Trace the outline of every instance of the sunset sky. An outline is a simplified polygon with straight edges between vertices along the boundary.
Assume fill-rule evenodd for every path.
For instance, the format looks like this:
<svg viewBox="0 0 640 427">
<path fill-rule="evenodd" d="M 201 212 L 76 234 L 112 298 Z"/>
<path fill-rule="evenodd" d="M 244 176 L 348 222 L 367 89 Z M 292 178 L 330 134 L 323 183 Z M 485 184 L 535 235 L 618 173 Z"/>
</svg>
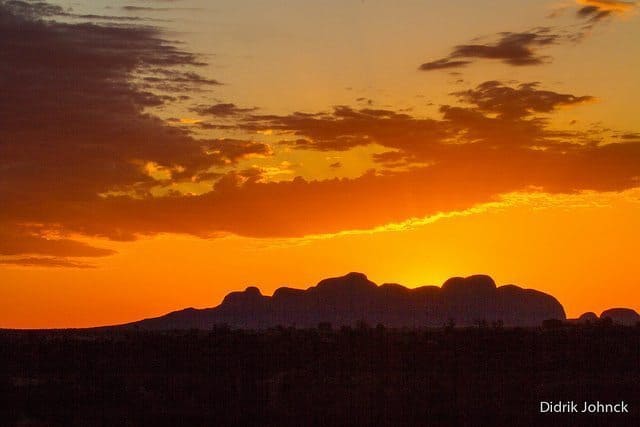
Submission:
<svg viewBox="0 0 640 427">
<path fill-rule="evenodd" d="M 179 308 L 216 306 L 228 292 L 256 284 L 266 295 L 282 285 L 306 288 L 325 278 L 360 270 L 377 283 L 394 282 L 414 287 L 478 273 L 490 274 L 499 285 L 513 283 L 555 295 L 570 317 L 618 306 L 640 310 L 640 79 L 640 3 L 614 0 L 299 1 L 129 0 L 56 1 L 0 0 L 0 328 L 82 327 L 121 323 L 159 315 Z"/>
</svg>

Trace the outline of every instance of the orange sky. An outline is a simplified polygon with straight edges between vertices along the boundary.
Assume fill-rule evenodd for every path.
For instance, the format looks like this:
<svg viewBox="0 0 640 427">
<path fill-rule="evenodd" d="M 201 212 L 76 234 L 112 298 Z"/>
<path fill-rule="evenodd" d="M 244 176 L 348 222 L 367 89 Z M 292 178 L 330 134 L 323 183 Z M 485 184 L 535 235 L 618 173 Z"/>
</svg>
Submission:
<svg viewBox="0 0 640 427">
<path fill-rule="evenodd" d="M 635 260 L 640 231 L 640 132 L 637 115 L 640 28 L 635 3 L 614 1 L 517 2 L 470 2 L 464 7 L 436 2 L 329 2 L 320 9 L 307 2 L 265 6 L 263 2 L 244 1 L 215 5 L 199 0 L 187 0 L 161 7 L 152 2 L 131 8 L 127 2 L 22 6 L 0 3 L 0 60 L 13 66 L 1 71 L 0 154 L 0 328 L 83 327 L 131 321 L 190 306 L 216 306 L 226 293 L 254 284 L 268 294 L 281 285 L 307 287 L 326 277 L 362 270 L 376 283 L 395 282 L 410 286 L 441 283 L 452 276 L 488 273 L 500 284 L 512 283 L 550 293 L 563 304 L 569 317 L 621 305 L 640 310 L 640 264 Z M 324 25 L 308 27 L 310 17 Z"/>
</svg>

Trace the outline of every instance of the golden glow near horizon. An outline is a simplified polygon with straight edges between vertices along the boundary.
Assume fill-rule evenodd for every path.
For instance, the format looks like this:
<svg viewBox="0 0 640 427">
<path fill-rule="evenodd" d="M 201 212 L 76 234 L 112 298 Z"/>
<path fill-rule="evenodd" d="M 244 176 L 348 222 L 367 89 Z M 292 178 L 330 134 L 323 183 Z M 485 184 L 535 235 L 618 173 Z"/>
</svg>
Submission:
<svg viewBox="0 0 640 427">
<path fill-rule="evenodd" d="M 320 279 L 362 270 L 376 283 L 394 282 L 410 287 L 441 284 L 449 277 L 484 273 L 492 275 L 499 286 L 512 283 L 552 294 L 563 304 L 569 317 L 576 317 L 587 311 L 599 312 L 613 306 L 626 306 L 638 309 L 636 283 L 628 278 L 640 274 L 634 250 L 640 235 L 636 220 L 640 214 L 640 194 L 633 192 L 561 196 L 513 194 L 498 202 L 461 212 L 454 212 L 372 230 L 353 231 L 293 239 L 256 239 L 231 236 L 209 239 L 167 234 L 123 244 L 101 241 L 91 243 L 116 249 L 119 254 L 96 261 L 96 268 L 82 269 L 5 267 L 3 326 L 24 328 L 90 326 L 122 323 L 192 306 L 202 308 L 216 306 L 228 292 L 256 284 L 267 296 L 280 286 L 306 287 L 315 285 Z M 611 218 L 611 224 L 603 223 L 599 218 Z"/>
<path fill-rule="evenodd" d="M 0 139 L 21 144 L 3 147 L 0 178 L 0 327 L 34 328 L 94 326 L 132 321 L 191 306 L 215 307 L 228 292 L 256 284 L 267 295 L 280 286 L 308 287 L 325 278 L 360 270 L 376 283 L 395 282 L 411 287 L 441 284 L 447 277 L 489 273 L 500 286 L 511 283 L 553 294 L 563 305 L 569 317 L 613 307 L 639 308 L 637 242 L 640 238 L 640 129 L 638 122 L 640 47 L 638 4 L 630 1 L 570 0 L 554 2 L 500 0 L 496 2 L 374 1 L 283 2 L 186 0 L 161 6 L 149 0 L 129 9 L 127 0 L 74 3 L 52 2 L 73 11 L 63 15 L 43 15 L 38 34 L 51 52 L 76 52 L 32 61 L 28 44 L 16 57 L 15 69 L 23 76 L 46 76 L 46 89 L 35 83 L 16 91 L 13 83 L 0 87 L 13 102 L 0 107 L 11 115 Z M 109 15 L 74 33 L 82 15 Z M 69 74 L 78 81 L 72 89 L 60 76 Z M 5 32 L 22 41 L 18 24 Z"/>
</svg>

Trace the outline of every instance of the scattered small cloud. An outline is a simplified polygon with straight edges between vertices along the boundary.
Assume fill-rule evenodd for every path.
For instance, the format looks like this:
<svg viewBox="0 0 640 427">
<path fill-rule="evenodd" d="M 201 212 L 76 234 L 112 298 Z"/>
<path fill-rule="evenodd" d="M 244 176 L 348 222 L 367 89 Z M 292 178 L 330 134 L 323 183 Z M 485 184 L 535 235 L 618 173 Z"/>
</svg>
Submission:
<svg viewBox="0 0 640 427">
<path fill-rule="evenodd" d="M 490 42 L 459 45 L 454 47 L 448 57 L 443 58 L 424 63 L 418 69 L 425 71 L 458 68 L 466 66 L 472 63 L 471 59 L 490 59 L 499 60 L 504 63 L 513 66 L 520 66 L 537 65 L 549 62 L 550 58 L 539 53 L 539 49 L 556 43 L 562 39 L 562 35 L 554 33 L 548 28 L 538 28 L 524 32 L 505 32 L 497 34 L 497 40 Z"/>
<path fill-rule="evenodd" d="M 24 257 L 20 258 L 0 258 L 0 265 L 23 267 L 67 268 L 77 268 L 84 269 L 95 268 L 95 265 L 74 260 L 70 260 L 65 258 L 41 257 Z"/>
<path fill-rule="evenodd" d="M 190 109 L 193 111 L 203 116 L 228 117 L 232 116 L 236 116 L 247 113 L 257 110 L 255 107 L 251 108 L 241 108 L 232 103 L 219 103 L 211 105 L 199 105 Z"/>
<path fill-rule="evenodd" d="M 441 59 L 432 61 L 424 63 L 420 65 L 419 69 L 423 71 L 439 70 L 441 69 L 458 68 L 463 67 L 473 62 L 472 61 L 460 60 L 453 60 L 449 58 L 443 58 Z"/>
<path fill-rule="evenodd" d="M 580 7 L 576 12 L 577 17 L 587 20 L 586 30 L 590 29 L 597 23 L 613 16 L 621 16 L 629 13 L 637 6 L 636 2 L 612 0 L 575 0 Z"/>
</svg>

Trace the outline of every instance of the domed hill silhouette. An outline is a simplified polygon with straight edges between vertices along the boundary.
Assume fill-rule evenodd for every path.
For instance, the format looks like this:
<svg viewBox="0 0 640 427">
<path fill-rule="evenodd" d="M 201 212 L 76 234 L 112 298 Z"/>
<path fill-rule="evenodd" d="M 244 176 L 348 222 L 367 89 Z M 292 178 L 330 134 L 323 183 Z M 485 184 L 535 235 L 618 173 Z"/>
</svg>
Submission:
<svg viewBox="0 0 640 427">
<path fill-rule="evenodd" d="M 195 328 L 208 329 L 217 324 L 226 324 L 235 328 L 262 329 L 277 326 L 315 327 L 321 322 L 331 323 L 335 328 L 344 325 L 354 325 L 361 321 L 373 326 L 379 324 L 389 327 L 408 327 L 441 326 L 452 320 L 458 326 L 473 325 L 479 321 L 494 322 L 500 321 L 506 326 L 538 326 L 546 319 L 566 320 L 564 308 L 554 297 L 538 291 L 511 285 L 497 287 L 492 278 L 484 275 L 476 275 L 465 278 L 457 277 L 449 279 L 440 287 L 428 286 L 410 289 L 398 284 L 385 284 L 378 286 L 361 273 L 350 273 L 344 276 L 322 280 L 315 286 L 304 290 L 285 287 L 277 289 L 271 297 L 263 295 L 257 287 L 248 287 L 245 291 L 229 293 L 220 305 L 214 308 L 200 309 L 190 308 L 165 315 L 128 324 L 123 326 L 145 329 L 180 329 Z"/>
<path fill-rule="evenodd" d="M 612 308 L 602 312 L 599 319 L 605 319 L 610 318 L 613 323 L 629 326 L 633 326 L 640 323 L 640 315 L 635 310 L 628 308 Z"/>
</svg>

